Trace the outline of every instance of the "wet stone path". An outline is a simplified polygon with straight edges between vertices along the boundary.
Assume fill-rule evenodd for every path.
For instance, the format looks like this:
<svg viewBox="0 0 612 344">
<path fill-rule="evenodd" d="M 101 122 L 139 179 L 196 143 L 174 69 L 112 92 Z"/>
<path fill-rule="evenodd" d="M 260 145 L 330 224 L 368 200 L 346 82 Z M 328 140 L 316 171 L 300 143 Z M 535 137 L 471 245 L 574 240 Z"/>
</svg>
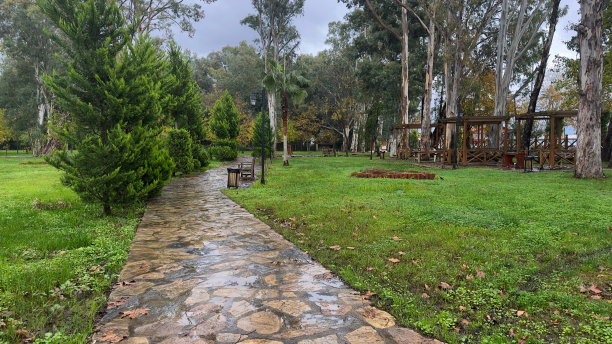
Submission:
<svg viewBox="0 0 612 344">
<path fill-rule="evenodd" d="M 331 273 L 269 227 L 218 191 L 226 186 L 227 174 L 225 165 L 200 174 L 179 179 L 164 188 L 162 195 L 150 203 L 137 230 L 127 262 L 120 275 L 119 282 L 111 292 L 107 309 L 92 339 L 92 343 L 164 344 L 231 343 L 256 344 L 324 344 L 441 343 L 424 337 L 411 330 L 398 327 L 390 314 L 375 308 Z"/>
</svg>

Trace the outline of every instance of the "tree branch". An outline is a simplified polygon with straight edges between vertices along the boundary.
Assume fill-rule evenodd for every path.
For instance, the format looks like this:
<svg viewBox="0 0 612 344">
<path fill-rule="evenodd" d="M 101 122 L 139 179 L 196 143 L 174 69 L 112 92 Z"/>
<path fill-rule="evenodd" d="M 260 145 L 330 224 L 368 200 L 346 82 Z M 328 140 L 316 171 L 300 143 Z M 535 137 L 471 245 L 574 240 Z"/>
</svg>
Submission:
<svg viewBox="0 0 612 344">
<path fill-rule="evenodd" d="M 380 17 L 375 11 L 370 2 L 370 0 L 366 0 L 366 3 L 371 12 L 375 18 L 380 24 L 384 28 L 388 31 L 393 34 L 393 36 L 399 40 L 401 40 L 402 39 L 400 35 L 392 28 L 385 24 Z"/>
</svg>

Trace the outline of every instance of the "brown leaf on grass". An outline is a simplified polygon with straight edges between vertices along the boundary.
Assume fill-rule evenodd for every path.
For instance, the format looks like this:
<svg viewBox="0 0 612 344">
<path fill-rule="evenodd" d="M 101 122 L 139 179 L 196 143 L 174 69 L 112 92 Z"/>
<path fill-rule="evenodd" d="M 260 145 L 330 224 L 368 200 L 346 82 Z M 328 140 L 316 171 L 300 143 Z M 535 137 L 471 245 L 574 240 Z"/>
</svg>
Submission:
<svg viewBox="0 0 612 344">
<path fill-rule="evenodd" d="M 555 319 L 551 321 L 551 324 L 556 325 L 560 322 L 559 321 L 558 319 Z"/>
<path fill-rule="evenodd" d="M 305 234 L 301 232 L 298 232 L 297 235 L 300 236 L 304 236 Z"/>
<path fill-rule="evenodd" d="M 571 234 L 576 236 L 579 234 L 577 232 L 572 232 Z"/>
<path fill-rule="evenodd" d="M 461 267 L 461 270 L 465 271 L 467 269 L 467 265 L 463 264 Z"/>
<path fill-rule="evenodd" d="M 422 293 L 422 298 L 427 299 L 431 298 L 430 297 L 427 293 Z"/>
<path fill-rule="evenodd" d="M 111 332 L 105 332 L 103 337 L 100 338 L 100 341 L 112 343 L 117 343 L 123 340 L 124 336 L 116 334 L 117 333 Z"/>
<path fill-rule="evenodd" d="M 398 253 L 400 256 L 405 254 L 405 252 L 401 251 L 398 252 Z"/>
<path fill-rule="evenodd" d="M 560 313 L 560 311 L 555 309 L 553 312 L 554 314 L 559 315 Z"/>
<path fill-rule="evenodd" d="M 513 329 L 514 328 L 510 328 L 509 333 L 509 337 L 514 338 L 516 336 Z"/>
<path fill-rule="evenodd" d="M 521 338 L 518 338 L 517 336 L 517 344 L 525 344 L 529 336 L 528 335 Z"/>
<path fill-rule="evenodd" d="M 354 247 L 346 247 L 346 249 L 350 250 L 354 250 L 356 248 Z"/>
<path fill-rule="evenodd" d="M 391 238 L 395 241 L 401 241 L 402 239 L 396 236 L 395 236 Z"/>
<path fill-rule="evenodd" d="M 475 277 L 471 274 L 467 274 L 469 275 L 466 275 L 466 280 L 473 280 L 474 278 Z"/>
<path fill-rule="evenodd" d="M 393 263 L 399 263 L 400 261 L 399 259 L 395 258 L 390 258 L 387 260 Z"/>
<path fill-rule="evenodd" d="M 418 259 L 413 259 L 411 260 L 412 264 L 417 265 L 418 263 Z"/>
<path fill-rule="evenodd" d="M 461 324 L 465 327 L 470 325 L 472 323 L 466 319 L 462 319 L 461 322 Z"/>
<path fill-rule="evenodd" d="M 430 288 L 428 284 L 424 284 L 425 289 L 427 290 L 431 289 Z"/>
<path fill-rule="evenodd" d="M 128 300 L 129 302 L 130 297 L 118 297 L 120 298 L 116 298 L 108 302 L 107 307 L 107 309 L 109 309 L 121 306 L 127 302 Z"/>
<path fill-rule="evenodd" d="M 591 299 L 596 300 L 600 300 L 601 298 L 601 296 L 599 295 L 591 295 Z"/>
<path fill-rule="evenodd" d="M 371 271 L 375 268 L 371 267 L 366 267 L 367 272 L 368 271 Z"/>
<path fill-rule="evenodd" d="M 465 311 L 466 309 L 466 307 L 461 305 L 459 307 L 460 312 L 461 311 Z"/>
<path fill-rule="evenodd" d="M 19 338 L 21 342 L 28 342 L 32 341 L 29 331 L 25 329 L 18 329 L 15 331 L 15 335 Z"/>
<path fill-rule="evenodd" d="M 150 309 L 133 309 L 135 310 L 130 310 L 122 312 L 121 318 L 123 318 L 127 317 L 130 319 L 134 319 L 140 316 L 141 315 L 146 315 Z"/>
<path fill-rule="evenodd" d="M 362 299 L 365 300 L 370 300 L 375 293 L 372 292 L 368 290 L 367 292 L 366 290 L 366 293 L 362 295 Z"/>
<path fill-rule="evenodd" d="M 296 218 L 295 217 L 292 217 L 288 219 L 291 220 L 293 222 L 297 221 L 296 220 Z"/>
<path fill-rule="evenodd" d="M 591 293 L 597 295 L 597 294 L 601 294 L 603 292 L 599 289 L 598 289 L 596 285 L 594 284 L 590 286 L 589 291 Z"/>
<path fill-rule="evenodd" d="M 588 289 L 584 287 L 585 286 L 581 284 L 579 287 L 580 292 L 582 293 L 586 293 L 588 290 Z"/>
<path fill-rule="evenodd" d="M 516 314 L 519 318 L 520 317 L 525 314 L 526 316 L 525 311 L 521 310 L 518 310 Z"/>
<path fill-rule="evenodd" d="M 376 215 L 373 215 L 373 218 L 376 219 L 377 218 Z"/>
<path fill-rule="evenodd" d="M 328 247 L 333 250 L 340 250 L 341 248 L 342 247 L 338 245 L 335 245 Z"/>
<path fill-rule="evenodd" d="M 445 282 L 440 282 L 438 286 L 439 287 L 446 290 L 451 289 L 453 288 L 447 283 Z"/>
<path fill-rule="evenodd" d="M 593 317 L 598 320 L 610 320 L 610 316 L 599 316 L 596 314 L 594 314 Z"/>
<path fill-rule="evenodd" d="M 486 274 L 485 276 L 485 273 L 477 268 L 476 269 L 476 276 L 479 278 L 485 278 Z"/>
</svg>

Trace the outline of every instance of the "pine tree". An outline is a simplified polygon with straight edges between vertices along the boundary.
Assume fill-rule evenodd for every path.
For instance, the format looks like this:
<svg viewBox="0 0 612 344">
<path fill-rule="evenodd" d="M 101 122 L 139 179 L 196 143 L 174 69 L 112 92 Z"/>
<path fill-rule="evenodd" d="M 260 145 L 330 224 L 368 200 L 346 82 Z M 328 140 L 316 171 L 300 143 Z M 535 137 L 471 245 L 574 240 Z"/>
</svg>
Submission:
<svg viewBox="0 0 612 344">
<path fill-rule="evenodd" d="M 61 181 L 73 188 L 84 200 L 101 202 L 106 215 L 111 214 L 111 206 L 125 206 L 158 194 L 174 166 L 159 138 L 161 114 L 160 70 L 164 67 L 163 56 L 155 52 L 154 46 L 148 37 L 139 37 L 134 45 L 129 44 L 131 30 L 126 28 L 122 17 L 114 1 L 90 0 L 83 2 L 72 0 L 39 0 L 39 5 L 64 35 L 54 37 L 70 59 L 62 61 L 66 67 L 67 73 L 62 75 L 45 76 L 45 83 L 56 96 L 56 103 L 71 116 L 75 128 L 60 133 L 77 152 L 70 153 L 65 149 L 50 156 L 47 161 L 65 173 Z"/>
<path fill-rule="evenodd" d="M 169 96 L 168 108 L 165 111 L 169 121 L 171 121 L 175 129 L 187 129 L 193 141 L 198 142 L 205 137 L 205 130 L 203 124 L 203 111 L 201 103 L 199 86 L 193 79 L 193 73 L 188 61 L 177 45 L 172 41 L 167 52 L 167 61 L 169 78 L 173 80 L 167 83 L 168 86 L 165 91 Z"/>
<path fill-rule="evenodd" d="M 235 140 L 239 133 L 239 114 L 232 97 L 227 90 L 226 90 L 223 96 L 220 97 L 216 102 L 213 108 L 213 114 L 210 122 L 210 126 L 216 137 L 223 140 Z"/>
</svg>

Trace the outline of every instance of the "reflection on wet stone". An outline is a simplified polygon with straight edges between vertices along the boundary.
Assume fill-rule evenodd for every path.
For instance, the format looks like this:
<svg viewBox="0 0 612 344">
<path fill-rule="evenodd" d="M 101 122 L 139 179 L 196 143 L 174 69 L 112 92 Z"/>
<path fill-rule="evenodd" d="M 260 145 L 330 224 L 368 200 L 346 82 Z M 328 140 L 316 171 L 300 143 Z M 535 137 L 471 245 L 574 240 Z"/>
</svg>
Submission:
<svg viewBox="0 0 612 344">
<path fill-rule="evenodd" d="M 227 198 L 219 190 L 225 187 L 227 178 L 224 166 L 203 173 L 180 178 L 165 187 L 161 196 L 150 202 L 136 233 L 128 259 L 112 292 L 107 313 L 93 337 L 92 343 L 101 344 L 105 333 L 114 333 L 126 337 L 119 343 L 136 344 L 203 344 L 226 343 L 263 344 L 318 344 L 441 343 L 424 337 L 411 330 L 397 327 L 392 316 L 369 305 L 359 293 L 347 288 L 340 280 L 273 230 Z M 148 313 L 135 318 L 121 317 L 123 311 L 149 308 Z"/>
</svg>

